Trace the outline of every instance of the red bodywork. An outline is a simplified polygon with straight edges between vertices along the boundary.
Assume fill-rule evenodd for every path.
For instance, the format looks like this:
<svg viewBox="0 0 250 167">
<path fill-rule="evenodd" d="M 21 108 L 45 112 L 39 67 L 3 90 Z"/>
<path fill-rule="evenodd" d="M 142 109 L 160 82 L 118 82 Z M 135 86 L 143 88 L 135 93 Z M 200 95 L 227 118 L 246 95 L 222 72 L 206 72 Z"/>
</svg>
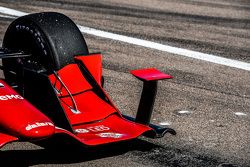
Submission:
<svg viewBox="0 0 250 167">
<path fill-rule="evenodd" d="M 0 87 L 0 126 L 3 132 L 0 135 L 0 146 L 8 142 L 18 140 L 18 138 L 27 139 L 32 139 L 32 140 L 45 138 L 50 136 L 54 134 L 55 128 L 53 122 L 47 117 L 16 92 L 2 80 L 0 80 L 2 87 Z M 8 134 L 4 134 L 5 131 Z"/>
<path fill-rule="evenodd" d="M 88 56 L 76 56 L 75 60 L 82 63 L 87 69 L 97 84 L 97 86 L 93 86 L 86 78 L 80 69 L 78 64 L 69 64 L 56 72 L 57 76 L 54 73 L 48 76 L 67 118 L 73 130 L 73 132 L 55 126 L 51 120 L 22 97 L 3 81 L 1 80 L 3 87 L 0 87 L 0 127 L 3 129 L 0 132 L 0 147 L 9 142 L 20 140 L 34 140 L 48 138 L 52 138 L 57 135 L 66 135 L 71 137 L 85 145 L 91 146 L 96 145 L 103 144 L 125 140 L 133 139 L 145 133 L 155 131 L 149 126 L 130 121 L 124 118 L 112 102 L 101 86 L 102 78 L 102 58 L 101 54 L 93 54 Z M 173 78 L 155 69 L 145 69 L 147 70 L 133 71 L 131 73 L 140 79 L 149 81 L 154 80 Z M 105 97 L 101 97 L 96 92 L 96 87 Z"/>
<path fill-rule="evenodd" d="M 133 70 L 129 72 L 139 79 L 145 81 L 161 80 L 166 79 L 172 79 L 173 77 L 167 74 L 163 73 L 160 71 L 154 68 L 147 68 L 149 69 L 145 69 Z"/>
</svg>

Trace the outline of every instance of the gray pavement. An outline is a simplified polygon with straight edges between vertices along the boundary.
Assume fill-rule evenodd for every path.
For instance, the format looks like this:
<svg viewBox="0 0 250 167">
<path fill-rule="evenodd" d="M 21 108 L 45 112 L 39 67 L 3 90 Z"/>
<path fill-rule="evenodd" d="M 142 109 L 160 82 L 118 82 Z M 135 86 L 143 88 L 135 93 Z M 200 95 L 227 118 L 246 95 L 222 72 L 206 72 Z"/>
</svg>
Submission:
<svg viewBox="0 0 250 167">
<path fill-rule="evenodd" d="M 174 76 L 174 79 L 160 82 L 152 122 L 156 124 L 168 124 L 177 131 L 177 136 L 168 135 L 162 139 L 150 140 L 143 138 L 131 142 L 88 150 L 84 149 L 67 151 L 48 151 L 29 143 L 14 143 L 6 145 L 0 152 L 0 160 L 8 166 L 218 166 L 222 167 L 241 166 L 250 166 L 250 117 L 250 72 L 234 68 L 185 57 L 117 41 L 83 34 L 91 52 L 102 52 L 105 82 L 105 88 L 122 113 L 129 115 L 135 115 L 139 100 L 142 83 L 133 78 L 128 71 L 133 69 L 151 67 L 155 67 Z M 106 31 L 188 49 L 250 63 L 250 2 L 246 0 L 235 1 L 231 0 L 219 0 L 215 2 L 207 0 L 194 0 L 190 1 L 180 0 L 149 0 L 139 1 L 105 0 L 101 1 L 93 0 L 53 0 L 49 1 L 43 0 L 30 1 L 18 0 L 0 0 L 0 6 L 7 7 L 27 12 L 57 11 L 66 14 L 78 24 Z M 13 19 L 0 17 L 0 39 L 2 40 L 6 28 Z M 246 115 L 236 115 L 238 111 Z M 180 113 L 180 111 L 190 111 L 187 113 Z"/>
</svg>

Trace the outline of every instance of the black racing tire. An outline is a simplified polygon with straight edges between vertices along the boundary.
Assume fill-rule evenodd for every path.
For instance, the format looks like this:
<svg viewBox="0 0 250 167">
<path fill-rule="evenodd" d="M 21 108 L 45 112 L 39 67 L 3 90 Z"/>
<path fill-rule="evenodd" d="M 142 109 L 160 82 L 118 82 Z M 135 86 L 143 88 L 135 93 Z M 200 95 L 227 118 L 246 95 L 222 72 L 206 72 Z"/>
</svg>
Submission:
<svg viewBox="0 0 250 167">
<path fill-rule="evenodd" d="M 18 85 L 22 76 L 22 68 L 28 66 L 29 68 L 42 69 L 48 74 L 49 74 L 62 68 L 66 65 L 74 62 L 73 56 L 78 55 L 88 55 L 88 49 L 85 41 L 81 33 L 75 23 L 71 19 L 64 15 L 59 13 L 51 12 L 45 12 L 43 13 L 37 13 L 24 16 L 17 19 L 12 22 L 8 28 L 5 34 L 3 42 L 3 47 L 14 50 L 19 50 L 32 55 L 30 57 L 22 58 L 11 58 L 3 60 L 4 73 L 6 82 L 10 84 L 16 84 Z M 12 70 L 12 73 L 8 72 Z"/>
</svg>

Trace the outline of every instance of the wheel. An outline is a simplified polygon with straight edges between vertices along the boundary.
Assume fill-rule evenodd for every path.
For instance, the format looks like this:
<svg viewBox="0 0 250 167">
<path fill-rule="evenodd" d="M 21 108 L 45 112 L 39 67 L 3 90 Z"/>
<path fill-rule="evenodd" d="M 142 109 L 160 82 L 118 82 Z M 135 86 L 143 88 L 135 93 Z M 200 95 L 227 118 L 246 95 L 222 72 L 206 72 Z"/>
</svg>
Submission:
<svg viewBox="0 0 250 167">
<path fill-rule="evenodd" d="M 3 42 L 3 47 L 5 48 L 24 51 L 25 53 L 29 53 L 32 55 L 30 57 L 22 58 L 12 58 L 3 60 L 4 72 L 6 82 L 10 84 L 17 84 L 17 86 L 21 86 L 22 70 L 24 66 L 29 68 L 40 69 L 44 70 L 48 74 L 60 69 L 66 65 L 74 62 L 73 56 L 78 55 L 88 55 L 88 49 L 85 41 L 81 33 L 75 23 L 71 19 L 64 15 L 59 13 L 51 12 L 46 12 L 44 13 L 39 13 L 27 15 L 19 18 L 12 22 L 8 28 L 5 34 Z M 12 70 L 12 73 L 8 72 Z"/>
</svg>

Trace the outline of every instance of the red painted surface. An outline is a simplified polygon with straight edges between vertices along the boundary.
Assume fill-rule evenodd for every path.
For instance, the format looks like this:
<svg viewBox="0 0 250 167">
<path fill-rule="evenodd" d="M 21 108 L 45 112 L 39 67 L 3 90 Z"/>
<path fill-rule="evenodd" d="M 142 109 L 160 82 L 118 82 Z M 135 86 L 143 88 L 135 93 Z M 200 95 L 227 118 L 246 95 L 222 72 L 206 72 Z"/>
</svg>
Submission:
<svg viewBox="0 0 250 167">
<path fill-rule="evenodd" d="M 158 80 L 169 79 L 173 78 L 173 77 L 167 74 L 163 73 L 160 71 L 154 68 L 147 68 L 149 69 L 145 69 L 133 70 L 129 72 L 139 79 L 145 81 L 151 81 Z"/>
<path fill-rule="evenodd" d="M 49 77 L 53 85 L 55 85 L 56 89 L 61 91 L 61 94 L 58 94 L 58 96 L 69 120 L 72 125 L 81 123 L 85 123 L 100 120 L 117 111 L 115 108 L 103 100 L 94 93 L 91 86 L 84 77 L 76 64 L 71 64 L 66 66 L 57 72 L 64 84 L 72 95 L 77 106 L 79 113 L 75 113 L 71 111 L 73 107 L 72 99 L 70 97 L 61 83 L 57 80 L 54 75 L 50 75 Z M 86 64 L 96 63 L 91 59 L 87 59 L 91 61 Z"/>
<path fill-rule="evenodd" d="M 83 63 L 87 68 L 92 75 L 95 79 L 99 85 L 101 85 L 102 69 L 102 55 L 100 54 L 90 54 L 92 55 L 84 56 L 78 56 L 74 58 L 83 62 Z"/>
<path fill-rule="evenodd" d="M 91 85 L 86 81 L 78 67 L 77 64 L 69 64 L 61 69 L 57 72 L 61 79 L 70 91 L 71 94 L 74 94 L 91 89 L 92 89 Z M 60 91 L 61 94 L 58 96 L 63 96 L 68 95 L 68 94 L 66 90 L 57 79 L 57 82 L 56 79 L 54 75 L 52 73 L 49 77 L 50 81 L 51 81 L 52 85 L 55 85 L 56 89 Z"/>
<path fill-rule="evenodd" d="M 19 139 L 13 136 L 8 135 L 3 133 L 0 133 L 0 148 L 4 146 L 5 144 L 16 141 Z"/>
<path fill-rule="evenodd" d="M 54 133 L 54 126 L 50 119 L 48 118 L 38 110 L 21 96 L 14 91 L 14 90 L 1 80 L 0 81 L 4 86 L 5 87 L 0 87 L 0 127 L 1 127 L 11 135 L 22 138 L 27 138 L 31 139 L 44 138 L 50 136 Z"/>
<path fill-rule="evenodd" d="M 70 132 L 60 128 L 56 128 L 56 134 L 65 135 L 71 136 L 73 138 L 77 141 L 85 145 L 93 146 L 98 145 L 116 142 L 127 140 L 130 140 L 136 138 L 146 132 L 152 130 L 150 127 L 135 123 L 122 118 L 122 117 L 119 116 L 121 115 L 113 114 L 109 116 L 109 117 L 97 122 L 92 123 L 73 126 L 74 132 L 75 130 L 75 135 Z"/>
<path fill-rule="evenodd" d="M 137 137 L 144 133 L 144 132 L 152 130 L 152 129 L 146 126 L 142 125 L 132 122 L 126 120 L 119 116 L 119 115 L 114 114 L 112 115 L 111 115 L 107 118 L 95 123 L 79 125 L 77 126 L 72 126 L 76 133 L 77 132 L 76 136 L 80 138 L 84 139 L 84 144 L 89 145 L 96 145 L 103 144 L 125 140 L 129 140 Z"/>
<path fill-rule="evenodd" d="M 100 98 L 94 93 L 90 90 L 91 91 L 84 92 L 80 94 L 73 96 L 77 105 L 77 107 L 80 112 L 79 114 L 75 114 L 71 112 L 69 108 L 66 104 L 72 106 L 72 103 L 70 98 L 69 97 L 63 98 L 61 98 L 63 108 L 64 108 L 66 112 L 71 124 L 87 123 L 88 122 L 97 121 L 107 117 L 109 115 L 117 111 L 116 110 L 116 109 L 111 106 Z"/>
<path fill-rule="evenodd" d="M 62 97 L 58 94 L 62 105 L 71 124 L 74 130 L 75 134 L 60 128 L 56 128 L 56 134 L 64 135 L 68 135 L 85 145 L 96 145 L 103 144 L 136 138 L 144 133 L 152 130 L 150 127 L 129 121 L 123 118 L 117 108 L 111 103 L 111 104 L 97 96 L 89 85 L 85 79 L 83 75 L 79 74 L 79 69 L 72 68 L 72 64 L 58 71 L 59 76 L 64 82 L 66 86 L 70 92 L 80 92 L 82 93 L 72 94 L 77 106 L 79 113 L 75 113 L 70 110 L 69 106 L 73 107 L 72 101 L 70 97 Z M 97 78 L 101 77 L 101 74 L 95 73 L 94 70 L 99 71 L 96 69 L 99 65 L 95 66 L 95 62 L 99 62 L 100 55 L 92 56 L 80 56 L 75 59 L 81 60 L 93 75 Z M 110 100 L 108 96 L 99 84 L 100 88 L 106 96 L 106 98 Z M 75 85 L 81 85 L 76 87 L 80 89 L 76 91 Z M 53 84 L 56 80 L 51 80 Z M 60 86 L 62 85 L 57 85 L 57 90 Z M 70 70 L 71 70 L 66 72 L 63 70 Z M 71 80 L 75 80 L 71 82 Z"/>
</svg>

